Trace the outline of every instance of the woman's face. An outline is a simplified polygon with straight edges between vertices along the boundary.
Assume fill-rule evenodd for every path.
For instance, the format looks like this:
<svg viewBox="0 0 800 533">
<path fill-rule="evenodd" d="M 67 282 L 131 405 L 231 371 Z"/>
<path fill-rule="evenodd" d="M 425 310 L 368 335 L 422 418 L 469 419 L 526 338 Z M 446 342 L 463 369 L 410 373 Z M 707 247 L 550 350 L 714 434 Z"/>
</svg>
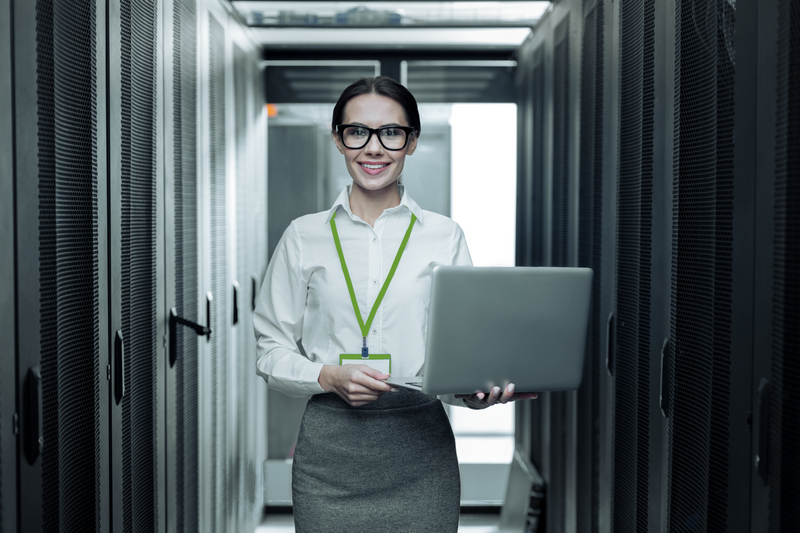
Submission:
<svg viewBox="0 0 800 533">
<path fill-rule="evenodd" d="M 344 155 L 348 171 L 357 186 L 368 191 L 377 191 L 394 184 L 401 175 L 406 155 L 413 155 L 417 142 L 416 134 L 410 137 L 404 149 L 397 151 L 391 151 L 384 148 L 379 141 L 377 135 L 373 134 L 367 144 L 359 149 L 349 149 L 343 145 L 338 134 L 334 132 L 333 137 L 339 151 Z M 342 123 L 362 125 L 374 129 L 384 126 L 409 126 L 402 106 L 391 98 L 374 94 L 365 94 L 353 98 L 345 105 Z"/>
</svg>

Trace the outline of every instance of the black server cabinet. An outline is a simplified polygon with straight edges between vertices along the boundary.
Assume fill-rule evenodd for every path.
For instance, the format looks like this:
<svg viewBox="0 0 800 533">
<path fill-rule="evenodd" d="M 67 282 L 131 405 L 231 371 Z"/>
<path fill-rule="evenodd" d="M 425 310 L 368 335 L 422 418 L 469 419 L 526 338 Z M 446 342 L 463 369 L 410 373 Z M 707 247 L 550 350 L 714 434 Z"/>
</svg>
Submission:
<svg viewBox="0 0 800 533">
<path fill-rule="evenodd" d="M 16 331 L 17 325 L 15 307 L 14 212 L 14 163 L 13 124 L 13 81 L 11 0 L 0 0 L 0 138 L 5 139 L 0 145 L 0 255 L 6 259 L 0 263 L 0 337 L 4 345 L 0 359 L 0 532 L 15 532 L 17 528 L 16 454 L 18 422 L 16 404 Z"/>
<path fill-rule="evenodd" d="M 800 6 L 795 2 L 783 0 L 779 4 L 777 80 L 777 101 L 775 167 L 775 202 L 773 284 L 774 291 L 772 336 L 773 343 L 769 401 L 770 405 L 768 465 L 764 465 L 763 470 L 769 469 L 770 498 L 769 523 L 771 532 L 785 531 L 793 527 L 800 517 L 797 507 L 800 495 L 800 460 L 794 448 L 800 436 L 800 412 L 796 403 L 800 395 L 800 284 L 800 182 L 797 175 L 800 162 L 800 107 L 797 96 L 800 86 Z"/>
<path fill-rule="evenodd" d="M 796 98 L 800 77 L 800 11 L 795 2 L 777 0 L 758 3 L 759 44 L 758 59 L 759 78 L 757 86 L 759 106 L 756 114 L 755 165 L 755 274 L 754 329 L 753 336 L 754 356 L 752 392 L 753 429 L 752 442 L 752 494 L 753 508 L 752 531 L 790 531 L 798 519 L 797 500 L 800 488 L 797 477 L 800 469 L 795 449 L 800 426 L 796 402 L 800 385 L 797 340 L 798 330 L 798 235 L 800 231 L 797 215 L 800 196 L 798 192 L 797 163 L 800 152 L 800 115 Z"/>
<path fill-rule="evenodd" d="M 109 105 L 109 186 L 110 330 L 113 337 L 111 370 L 114 393 L 109 399 L 111 440 L 112 522 L 114 531 L 164 530 L 164 425 L 163 420 L 165 349 L 162 339 L 165 332 L 163 258 L 163 141 L 161 90 L 161 9 L 155 0 L 117 0 L 109 3 L 109 60 L 108 83 Z"/>
<path fill-rule="evenodd" d="M 17 314 L 26 318 L 18 323 L 16 388 L 20 432 L 18 449 L 18 527 L 20 531 L 65 530 L 107 530 L 109 518 L 107 388 L 108 342 L 106 312 L 107 291 L 106 236 L 103 221 L 106 215 L 105 157 L 105 3 L 90 1 L 72 2 L 51 0 L 14 3 L 14 121 L 16 230 Z"/>
<path fill-rule="evenodd" d="M 164 7 L 164 41 L 170 45 L 172 53 L 165 54 L 164 103 L 165 151 L 164 179 L 165 201 L 165 239 L 166 305 L 169 310 L 168 361 L 166 372 L 166 496 L 167 532 L 182 533 L 200 530 L 199 381 L 199 344 L 206 339 L 194 330 L 177 323 L 178 316 L 196 324 L 200 323 L 199 280 L 198 145 L 198 9 L 195 0 L 175 0 Z"/>
<path fill-rule="evenodd" d="M 576 506 L 576 532 L 600 532 L 601 490 L 605 489 L 603 471 L 604 444 L 603 438 L 607 433 L 603 408 L 607 405 L 608 381 L 603 340 L 606 330 L 608 301 L 604 303 L 603 297 L 609 276 L 604 270 L 604 255 L 612 257 L 606 235 L 609 209 L 604 174 L 609 148 L 613 148 L 607 133 L 609 111 L 606 104 L 607 94 L 611 93 L 606 74 L 606 6 L 602 0 L 583 1 L 581 13 L 580 111 L 578 207 L 578 266 L 593 268 L 594 278 L 582 385 L 577 393 Z"/>
</svg>

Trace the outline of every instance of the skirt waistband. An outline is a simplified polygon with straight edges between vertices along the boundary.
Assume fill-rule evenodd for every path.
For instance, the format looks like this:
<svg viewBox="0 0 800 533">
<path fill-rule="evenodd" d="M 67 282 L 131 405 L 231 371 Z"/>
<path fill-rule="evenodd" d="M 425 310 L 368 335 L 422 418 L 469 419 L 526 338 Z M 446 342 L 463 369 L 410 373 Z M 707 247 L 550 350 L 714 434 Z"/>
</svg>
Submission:
<svg viewBox="0 0 800 533">
<path fill-rule="evenodd" d="M 378 400 L 359 407 L 353 407 L 335 393 L 327 393 L 314 395 L 309 401 L 322 406 L 333 408 L 359 410 L 379 410 L 403 408 L 417 406 L 436 401 L 438 401 L 436 396 L 401 388 L 396 392 L 389 392 L 382 395 Z"/>
</svg>

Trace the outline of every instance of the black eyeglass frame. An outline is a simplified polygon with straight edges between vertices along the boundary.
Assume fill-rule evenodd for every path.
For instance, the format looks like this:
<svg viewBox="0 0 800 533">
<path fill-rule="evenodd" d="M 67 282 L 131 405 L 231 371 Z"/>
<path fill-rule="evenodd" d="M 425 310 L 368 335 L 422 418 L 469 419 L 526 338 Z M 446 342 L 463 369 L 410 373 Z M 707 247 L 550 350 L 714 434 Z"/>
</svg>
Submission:
<svg viewBox="0 0 800 533">
<path fill-rule="evenodd" d="M 415 128 L 406 126 L 384 126 L 374 129 L 358 124 L 336 124 L 336 130 L 344 147 L 351 149 L 361 149 L 369 143 L 373 134 L 377 134 L 378 140 L 383 148 L 390 151 L 399 151 L 405 149 L 411 136 L 415 134 Z M 351 147 L 346 145 L 343 136 L 344 130 L 348 127 L 354 127 L 366 130 L 370 133 L 369 134 L 364 144 L 358 147 Z M 405 144 L 399 148 L 389 148 L 383 143 L 380 132 L 387 129 L 400 129 L 406 133 Z"/>
</svg>

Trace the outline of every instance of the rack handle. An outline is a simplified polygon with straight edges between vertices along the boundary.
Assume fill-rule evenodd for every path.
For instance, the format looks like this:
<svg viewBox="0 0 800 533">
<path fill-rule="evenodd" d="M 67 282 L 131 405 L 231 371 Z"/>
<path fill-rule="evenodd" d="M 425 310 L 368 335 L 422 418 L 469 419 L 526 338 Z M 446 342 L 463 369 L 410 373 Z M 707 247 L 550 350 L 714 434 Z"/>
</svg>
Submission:
<svg viewBox="0 0 800 533">
<path fill-rule="evenodd" d="M 671 346 L 669 338 L 665 338 L 661 350 L 661 369 L 660 392 L 660 398 L 659 403 L 662 414 L 664 418 L 668 418 L 670 397 L 669 386 L 669 366 L 671 363 Z"/>
<path fill-rule="evenodd" d="M 121 330 L 117 330 L 115 334 L 114 343 L 114 392 L 116 404 L 119 405 L 125 394 L 125 383 L 124 379 L 125 373 L 124 339 Z"/>
<path fill-rule="evenodd" d="M 615 318 L 613 310 L 609 315 L 607 321 L 607 325 L 606 338 L 607 342 L 606 349 L 606 367 L 609 377 L 613 377 L 614 354 L 615 344 Z"/>
<path fill-rule="evenodd" d="M 755 465 L 759 475 L 762 479 L 765 485 L 768 485 L 769 477 L 769 465 L 770 401 L 770 382 L 765 378 L 761 378 L 758 389 L 758 398 L 759 420 L 757 448 L 755 458 Z"/>
<path fill-rule="evenodd" d="M 43 424 L 42 401 L 41 370 L 40 365 L 36 365 L 29 368 L 25 378 L 24 387 L 25 416 L 24 439 L 24 452 L 29 464 L 33 465 L 41 454 L 43 446 Z"/>
<path fill-rule="evenodd" d="M 234 325 L 238 324 L 239 320 L 239 297 L 240 287 L 238 281 L 233 281 L 233 313 L 232 324 Z"/>
<path fill-rule="evenodd" d="M 204 326 L 179 316 L 175 307 L 170 309 L 169 324 L 169 332 L 170 344 L 169 353 L 170 367 L 173 367 L 177 359 L 177 326 L 182 325 L 190 328 L 199 336 L 205 336 L 210 337 L 212 332 L 210 328 L 210 316 L 208 326 Z"/>
</svg>

